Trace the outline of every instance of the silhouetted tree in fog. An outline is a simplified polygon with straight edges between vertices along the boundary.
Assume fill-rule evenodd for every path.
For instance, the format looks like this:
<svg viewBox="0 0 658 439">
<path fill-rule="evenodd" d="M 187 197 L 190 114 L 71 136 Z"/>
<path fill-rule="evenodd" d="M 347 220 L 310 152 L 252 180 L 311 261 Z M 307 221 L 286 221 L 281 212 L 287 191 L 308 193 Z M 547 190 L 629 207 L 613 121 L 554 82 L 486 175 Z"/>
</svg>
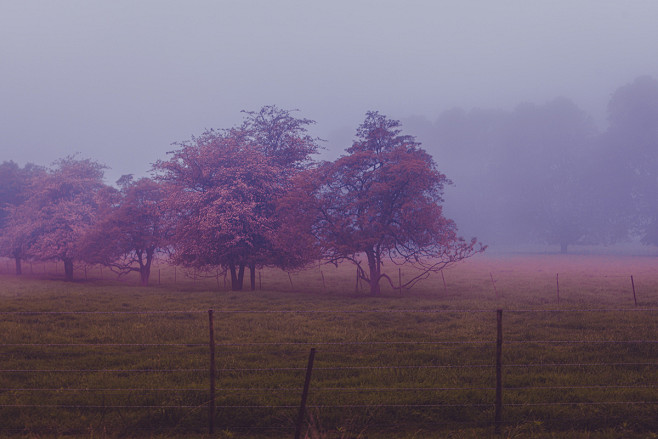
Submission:
<svg viewBox="0 0 658 439">
<path fill-rule="evenodd" d="M 636 79 L 631 83 L 621 87 L 614 93 L 608 105 L 609 127 L 604 139 L 606 153 L 609 157 L 611 175 L 618 187 L 617 191 L 622 193 L 614 199 L 619 215 L 634 216 L 634 227 L 641 235 L 644 243 L 658 245 L 658 81 L 648 76 L 644 76 Z"/>
<path fill-rule="evenodd" d="M 15 262 L 15 271 L 17 275 L 22 274 L 21 260 L 26 257 L 28 240 L 29 236 L 24 228 L 24 220 L 17 211 L 21 209 L 21 205 L 26 201 L 32 180 L 45 172 L 43 168 L 29 163 L 22 168 L 13 161 L 0 163 L 0 255 L 12 258 Z"/>
</svg>

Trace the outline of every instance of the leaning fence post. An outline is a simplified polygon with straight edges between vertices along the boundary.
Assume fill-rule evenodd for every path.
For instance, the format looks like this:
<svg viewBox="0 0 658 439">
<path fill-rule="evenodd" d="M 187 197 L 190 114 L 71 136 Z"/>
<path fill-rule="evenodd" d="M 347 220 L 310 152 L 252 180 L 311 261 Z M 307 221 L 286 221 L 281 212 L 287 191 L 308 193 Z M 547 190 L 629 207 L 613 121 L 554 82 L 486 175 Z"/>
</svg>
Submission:
<svg viewBox="0 0 658 439">
<path fill-rule="evenodd" d="M 634 301 L 636 308 L 637 306 L 637 302 L 636 293 L 635 289 L 633 276 L 631 274 L 631 279 L 633 294 Z"/>
<path fill-rule="evenodd" d="M 499 435 L 501 433 L 502 413 L 502 344 L 503 340 L 502 335 L 502 309 L 497 309 L 497 332 L 496 355 L 496 385 L 495 408 L 495 434 Z"/>
<path fill-rule="evenodd" d="M 311 348 L 309 356 L 305 380 L 297 422 L 295 435 L 295 439 L 300 439 L 301 435 L 301 431 L 305 413 L 306 402 L 308 394 L 310 383 L 311 375 L 315 353 L 315 348 Z"/>
<path fill-rule="evenodd" d="M 216 405 L 215 404 L 215 377 L 216 373 L 215 366 L 215 353 L 214 330 L 213 309 L 208 310 L 209 322 L 209 339 L 210 359 L 209 378 L 210 382 L 209 397 L 209 416 L 208 420 L 209 424 L 209 434 L 214 434 L 214 422 Z"/>
</svg>

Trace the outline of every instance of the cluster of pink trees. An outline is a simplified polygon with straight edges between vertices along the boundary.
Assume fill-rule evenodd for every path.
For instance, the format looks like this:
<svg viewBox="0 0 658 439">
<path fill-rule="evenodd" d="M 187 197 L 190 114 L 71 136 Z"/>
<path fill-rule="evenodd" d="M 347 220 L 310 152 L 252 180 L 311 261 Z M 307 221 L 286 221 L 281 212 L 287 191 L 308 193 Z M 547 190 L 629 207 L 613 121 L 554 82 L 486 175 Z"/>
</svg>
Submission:
<svg viewBox="0 0 658 439">
<path fill-rule="evenodd" d="M 142 284 L 147 286 L 153 257 L 159 252 L 166 252 L 173 263 L 200 270 L 228 270 L 233 290 L 242 290 L 247 268 L 252 290 L 255 286 L 255 271 L 264 265 L 296 270 L 319 260 L 335 263 L 348 260 L 356 265 L 360 277 L 369 283 L 372 295 L 380 293 L 380 281 L 388 278 L 383 264 L 410 264 L 419 269 L 417 277 L 408 281 L 408 286 L 433 272 L 484 249 L 474 239 L 467 242 L 457 236 L 455 223 L 442 216 L 442 191 L 449 180 L 437 170 L 434 161 L 411 136 L 401 135 L 399 123 L 375 112 L 369 112 L 347 154 L 332 162 L 313 162 L 310 157 L 318 151 L 318 143 L 306 130 L 313 121 L 293 117 L 291 112 L 269 105 L 256 112 L 246 112 L 242 125 L 226 130 L 211 130 L 176 145 L 167 159 L 154 164 L 152 178 L 132 179 L 131 175 L 120 178 L 117 189 L 103 184 L 103 165 L 69 156 L 47 169 L 29 165 L 22 169 L 10 161 L 0 165 L 2 214 L 0 218 L 0 253 L 15 259 L 18 274 L 21 259 L 63 260 L 67 280 L 73 280 L 73 262 L 101 263 L 121 273 L 139 271 Z"/>
</svg>

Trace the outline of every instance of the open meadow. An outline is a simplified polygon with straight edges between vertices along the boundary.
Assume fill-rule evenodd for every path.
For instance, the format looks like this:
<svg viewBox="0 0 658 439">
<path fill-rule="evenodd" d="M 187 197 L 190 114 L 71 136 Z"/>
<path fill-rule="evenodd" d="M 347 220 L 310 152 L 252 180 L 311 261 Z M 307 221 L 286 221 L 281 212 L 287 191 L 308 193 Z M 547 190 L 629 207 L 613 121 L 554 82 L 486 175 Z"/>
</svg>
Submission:
<svg viewBox="0 0 658 439">
<path fill-rule="evenodd" d="M 502 256 L 480 255 L 450 268 L 406 291 L 385 286 L 381 297 L 368 297 L 366 285 L 358 286 L 353 266 L 325 266 L 294 273 L 265 269 L 257 275 L 256 291 L 228 292 L 223 275 L 216 273 L 188 273 L 163 264 L 153 269 L 150 287 L 139 287 L 137 278 L 121 278 L 99 267 L 76 267 L 77 282 L 63 282 L 62 267 L 43 263 L 24 266 L 23 277 L 10 275 L 11 266 L 0 260 L 0 437 L 146 437 L 293 438 L 311 350 L 315 352 L 301 437 L 314 438 L 528 438 L 658 438 L 658 258 L 647 256 L 519 254 Z M 214 403 L 210 391 L 211 362 L 209 310 L 213 310 Z M 395 282 L 413 274 L 388 265 L 388 273 Z"/>
</svg>

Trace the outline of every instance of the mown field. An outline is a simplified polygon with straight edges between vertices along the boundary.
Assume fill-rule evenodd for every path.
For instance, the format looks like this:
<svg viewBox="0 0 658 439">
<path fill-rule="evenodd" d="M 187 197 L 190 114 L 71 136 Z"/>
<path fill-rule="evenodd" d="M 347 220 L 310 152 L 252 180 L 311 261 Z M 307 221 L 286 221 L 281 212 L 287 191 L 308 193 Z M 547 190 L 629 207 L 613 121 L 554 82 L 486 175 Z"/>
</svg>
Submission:
<svg viewBox="0 0 658 439">
<path fill-rule="evenodd" d="M 510 256 L 479 256 L 449 269 L 405 292 L 385 287 L 383 297 L 367 297 L 365 284 L 358 288 L 353 268 L 324 266 L 294 274 L 266 269 L 258 275 L 256 291 L 226 292 L 222 275 L 187 273 L 164 265 L 155 268 L 150 288 L 139 287 L 135 278 L 118 278 L 98 267 L 77 268 L 80 281 L 65 284 L 53 264 L 26 266 L 23 278 L 0 273 L 0 437 L 150 437 L 293 438 L 310 349 L 316 349 L 302 438 L 470 438 L 493 437 L 496 376 L 496 309 L 503 309 L 503 341 L 502 360 L 503 406 L 499 437 L 576 438 L 651 438 L 658 432 L 658 258 L 647 257 L 516 255 Z M 213 309 L 216 370 L 215 434 L 209 435 L 209 309 Z M 412 276 L 391 266 L 391 278 Z"/>
</svg>

